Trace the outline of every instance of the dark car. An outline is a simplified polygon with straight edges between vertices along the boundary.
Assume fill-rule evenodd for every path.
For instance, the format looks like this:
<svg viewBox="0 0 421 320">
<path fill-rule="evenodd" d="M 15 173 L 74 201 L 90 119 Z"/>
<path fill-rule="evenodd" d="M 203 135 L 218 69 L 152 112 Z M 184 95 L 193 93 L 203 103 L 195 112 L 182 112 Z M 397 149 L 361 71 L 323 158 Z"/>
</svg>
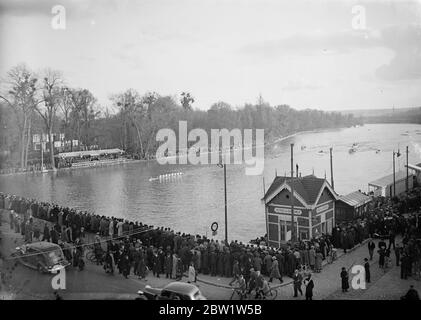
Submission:
<svg viewBox="0 0 421 320">
<path fill-rule="evenodd" d="M 207 300 L 201 293 L 199 289 L 195 285 L 187 283 L 181 282 L 172 282 L 167 285 L 163 288 L 153 288 L 146 284 L 144 291 L 138 291 L 139 296 L 138 300 Z"/>
<path fill-rule="evenodd" d="M 12 257 L 16 257 L 20 263 L 26 266 L 37 270 L 41 273 L 55 273 L 60 270 L 70 265 L 70 264 L 64 257 L 63 252 L 60 246 L 56 244 L 48 242 L 34 242 L 36 243 L 26 244 L 16 248 L 16 251 L 12 253 Z"/>
</svg>

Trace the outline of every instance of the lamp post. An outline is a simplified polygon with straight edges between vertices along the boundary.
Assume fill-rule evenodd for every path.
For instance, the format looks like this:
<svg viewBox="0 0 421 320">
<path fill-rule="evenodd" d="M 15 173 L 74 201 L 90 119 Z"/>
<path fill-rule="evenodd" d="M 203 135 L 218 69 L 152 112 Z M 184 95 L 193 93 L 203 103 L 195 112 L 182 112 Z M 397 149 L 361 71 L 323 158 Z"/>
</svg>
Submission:
<svg viewBox="0 0 421 320">
<path fill-rule="evenodd" d="M 296 240 L 295 226 L 295 222 L 294 201 L 294 183 L 293 160 L 293 151 L 294 145 L 292 142 L 290 146 L 291 148 L 291 184 L 290 182 L 291 193 L 290 197 L 291 203 L 291 241 L 294 243 Z"/>
<path fill-rule="evenodd" d="M 397 158 L 398 157 L 401 155 L 399 151 L 399 149 L 397 152 L 393 151 L 393 197 L 397 196 L 396 195 L 396 185 L 395 168 L 395 154 Z"/>
<path fill-rule="evenodd" d="M 217 166 L 224 169 L 224 201 L 225 219 L 225 242 L 227 246 L 228 244 L 228 235 L 227 216 L 227 195 L 226 176 L 226 165 L 225 163 L 221 164 L 221 163 Z"/>
</svg>

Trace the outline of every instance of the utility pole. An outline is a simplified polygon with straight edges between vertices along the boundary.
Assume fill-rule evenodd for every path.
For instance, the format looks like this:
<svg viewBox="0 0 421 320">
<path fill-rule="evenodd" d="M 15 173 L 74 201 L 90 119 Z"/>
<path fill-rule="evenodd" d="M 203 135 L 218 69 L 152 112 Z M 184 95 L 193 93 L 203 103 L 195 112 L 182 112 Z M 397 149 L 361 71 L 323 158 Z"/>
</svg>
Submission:
<svg viewBox="0 0 421 320">
<path fill-rule="evenodd" d="M 409 173 L 408 169 L 409 171 L 408 164 L 409 166 L 408 159 L 408 152 L 409 154 L 408 146 L 406 146 L 406 193 L 408 193 L 409 189 Z"/>
<path fill-rule="evenodd" d="M 223 164 L 221 163 L 220 162 L 217 166 L 224 169 L 224 198 L 225 216 L 225 241 L 228 246 L 228 236 L 227 213 L 227 193 L 226 174 L 226 163 L 224 162 Z M 222 160 L 221 161 L 222 163 Z"/>
<path fill-rule="evenodd" d="M 333 159 L 332 152 L 333 148 L 331 146 L 330 151 L 330 161 L 331 177 L 331 183 L 332 189 L 334 189 L 334 185 L 333 172 Z"/>
<path fill-rule="evenodd" d="M 393 197 L 397 196 L 396 195 L 396 189 L 395 191 L 396 187 L 395 174 L 395 153 L 393 150 Z"/>
<path fill-rule="evenodd" d="M 224 170 L 224 186 L 225 210 L 225 243 L 228 247 L 228 234 L 227 217 L 227 195 L 226 178 L 226 166 L 225 162 L 223 166 Z"/>
<path fill-rule="evenodd" d="M 44 170 L 43 155 L 43 137 L 42 139 L 43 134 L 41 130 L 40 138 L 40 142 L 41 156 L 41 172 L 45 171 Z"/>
<path fill-rule="evenodd" d="M 291 143 L 291 180 L 290 184 L 291 190 L 291 194 L 290 198 L 291 202 L 291 241 L 294 242 L 295 242 L 295 237 L 294 212 L 294 188 L 293 184 L 294 176 L 293 155 L 293 151 L 294 145 L 295 144 Z"/>
</svg>

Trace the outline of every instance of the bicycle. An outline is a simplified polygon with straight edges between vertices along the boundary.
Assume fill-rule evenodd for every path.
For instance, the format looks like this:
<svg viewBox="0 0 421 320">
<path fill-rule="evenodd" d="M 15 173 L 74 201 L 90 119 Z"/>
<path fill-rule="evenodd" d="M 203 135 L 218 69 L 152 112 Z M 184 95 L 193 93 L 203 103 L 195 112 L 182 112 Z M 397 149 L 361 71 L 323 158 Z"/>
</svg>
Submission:
<svg viewBox="0 0 421 320">
<path fill-rule="evenodd" d="M 93 263 L 97 264 L 100 263 L 102 264 L 104 259 L 103 260 L 104 253 L 102 249 L 101 248 L 101 252 L 99 255 L 101 257 L 99 261 L 98 259 L 98 253 L 95 252 L 95 247 L 93 246 L 88 246 L 85 255 L 86 259 Z"/>
<path fill-rule="evenodd" d="M 278 292 L 277 289 L 273 288 L 272 289 L 268 283 L 269 291 L 265 292 L 261 289 L 257 290 L 256 295 L 256 300 L 275 300 L 277 296 Z"/>
<path fill-rule="evenodd" d="M 232 288 L 232 294 L 230 298 L 230 300 L 233 300 L 234 295 L 237 294 L 239 298 L 239 300 L 243 300 L 243 299 L 247 298 L 247 292 L 245 290 L 241 290 L 237 288 Z"/>
</svg>

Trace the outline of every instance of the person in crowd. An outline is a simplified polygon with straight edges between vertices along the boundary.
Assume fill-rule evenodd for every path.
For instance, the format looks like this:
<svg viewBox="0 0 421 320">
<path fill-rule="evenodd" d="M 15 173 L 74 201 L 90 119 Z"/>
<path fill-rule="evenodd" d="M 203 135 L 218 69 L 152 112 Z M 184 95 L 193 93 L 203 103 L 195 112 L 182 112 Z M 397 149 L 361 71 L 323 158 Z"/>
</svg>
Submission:
<svg viewBox="0 0 421 320">
<path fill-rule="evenodd" d="M 172 279 L 172 258 L 171 253 L 172 252 L 168 251 L 165 257 L 164 263 L 165 267 L 165 272 L 166 278 Z"/>
<path fill-rule="evenodd" d="M 279 279 L 280 283 L 283 283 L 283 280 L 279 271 L 279 267 L 278 262 L 276 256 L 273 256 L 272 259 L 272 261 L 273 259 L 270 273 L 270 277 L 269 282 L 272 282 L 273 280 L 273 278 Z"/>
<path fill-rule="evenodd" d="M 293 276 L 293 283 L 294 293 L 294 297 L 296 297 L 298 296 L 298 292 L 300 292 L 301 296 L 303 295 L 302 289 L 301 288 L 303 279 L 302 274 L 298 271 L 300 270 L 296 269 Z"/>
<path fill-rule="evenodd" d="M 188 274 L 189 275 L 188 278 L 188 283 L 195 282 L 196 282 L 196 271 L 194 267 L 194 263 L 192 262 L 191 262 L 189 267 Z"/>
<path fill-rule="evenodd" d="M 380 269 L 385 269 L 385 261 L 386 251 L 385 247 L 381 246 L 379 250 L 378 249 L 379 259 L 379 265 Z"/>
<path fill-rule="evenodd" d="M 393 248 L 395 251 L 395 233 L 393 229 L 392 228 L 389 232 L 389 242 L 388 249 L 389 251 L 391 247 L 393 244 Z"/>
<path fill-rule="evenodd" d="M 315 272 L 320 273 L 322 270 L 322 266 L 323 256 L 321 252 L 322 251 L 318 251 L 316 252 L 315 263 Z"/>
<path fill-rule="evenodd" d="M 396 262 L 396 266 L 400 266 L 400 258 L 402 253 L 402 249 L 400 245 L 398 244 L 396 244 L 396 246 L 394 250 Z"/>
<path fill-rule="evenodd" d="M 342 287 L 342 292 L 348 292 L 349 286 L 349 276 L 347 271 L 345 267 L 342 267 L 342 270 L 340 274 Z"/>
<path fill-rule="evenodd" d="M 238 293 L 240 297 L 240 301 L 241 300 L 245 297 L 246 297 L 247 292 L 246 294 L 247 287 L 246 282 L 242 274 L 240 274 L 239 278 L 235 281 L 239 284 L 233 289 L 237 290 Z"/>
<path fill-rule="evenodd" d="M 419 295 L 417 291 L 412 284 L 411 286 L 410 284 L 410 289 L 408 291 L 405 295 L 406 296 L 401 297 L 401 300 L 405 300 L 416 301 L 420 300 Z"/>
<path fill-rule="evenodd" d="M 373 259 L 374 251 L 376 246 L 375 245 L 374 241 L 370 238 L 369 242 L 368 243 L 368 248 L 370 260 L 371 262 Z"/>
<path fill-rule="evenodd" d="M 313 298 L 313 294 L 314 284 L 313 280 L 311 276 L 311 274 L 310 273 L 304 281 L 304 283 L 306 287 L 306 292 L 305 294 L 306 300 L 312 300 Z"/>
<path fill-rule="evenodd" d="M 229 284 L 231 287 L 232 283 L 233 283 L 239 279 L 240 274 L 241 274 L 238 260 L 234 260 L 233 270 L 232 274 L 233 272 L 233 278 Z"/>
<path fill-rule="evenodd" d="M 370 283 L 371 276 L 370 271 L 370 265 L 368 261 L 368 258 L 364 258 L 364 263 L 365 275 L 365 279 L 366 283 Z"/>
</svg>

